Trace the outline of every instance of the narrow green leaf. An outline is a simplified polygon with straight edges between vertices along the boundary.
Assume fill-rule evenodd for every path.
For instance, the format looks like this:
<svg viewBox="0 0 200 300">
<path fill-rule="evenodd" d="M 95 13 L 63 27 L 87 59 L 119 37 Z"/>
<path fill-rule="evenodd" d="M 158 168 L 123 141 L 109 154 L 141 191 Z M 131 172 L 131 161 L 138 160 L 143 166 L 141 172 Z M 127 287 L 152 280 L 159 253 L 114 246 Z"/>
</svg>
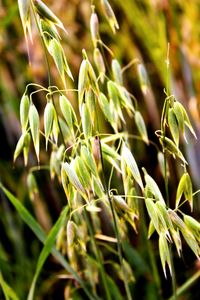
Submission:
<svg viewBox="0 0 200 300">
<path fill-rule="evenodd" d="M 131 173 L 133 177 L 143 191 L 144 188 L 141 176 L 136 162 L 135 159 L 132 154 L 128 147 L 124 144 L 123 143 L 122 150 L 122 158 L 126 163 L 127 167 L 129 168 Z"/>
<path fill-rule="evenodd" d="M 36 269 L 31 286 L 29 292 L 28 296 L 28 300 L 32 300 L 34 296 L 34 294 L 36 283 L 37 280 L 44 264 L 47 258 L 51 252 L 54 246 L 56 239 L 58 233 L 60 229 L 63 225 L 66 220 L 66 216 L 69 209 L 69 208 L 70 207 L 66 206 L 61 213 L 58 219 L 48 234 L 47 238 L 45 239 L 44 246 L 42 250 L 38 259 Z"/>
<path fill-rule="evenodd" d="M 43 230 L 33 217 L 17 198 L 13 195 L 0 183 L 0 187 L 13 205 L 17 211 L 22 220 L 23 220 L 34 233 L 41 242 L 44 243 L 46 238 Z M 79 276 L 71 267 L 62 255 L 54 248 L 50 250 L 52 251 L 51 252 L 68 272 L 73 275 L 73 276 L 81 286 L 84 290 L 87 296 L 92 300 L 96 299 L 97 300 L 101 300 L 96 296 L 91 293 L 84 282 Z"/>
<path fill-rule="evenodd" d="M 1 272 L 0 270 L 0 285 L 2 288 L 2 290 L 6 300 L 19 300 L 19 299 L 15 292 L 7 282 L 6 283 Z"/>
<path fill-rule="evenodd" d="M 39 161 L 40 142 L 39 124 L 39 115 L 36 108 L 34 104 L 31 104 L 29 111 L 29 121 L 33 142 L 35 149 L 38 161 Z"/>
</svg>

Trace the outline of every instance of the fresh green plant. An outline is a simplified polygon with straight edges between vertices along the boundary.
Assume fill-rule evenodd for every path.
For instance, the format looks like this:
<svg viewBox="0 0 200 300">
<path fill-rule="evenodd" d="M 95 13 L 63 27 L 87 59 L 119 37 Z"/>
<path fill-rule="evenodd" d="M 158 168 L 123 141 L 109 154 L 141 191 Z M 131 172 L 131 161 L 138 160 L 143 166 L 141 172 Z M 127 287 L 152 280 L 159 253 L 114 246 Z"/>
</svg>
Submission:
<svg viewBox="0 0 200 300">
<path fill-rule="evenodd" d="M 196 139 L 196 135 L 184 106 L 170 93 L 169 80 L 169 52 L 167 56 L 166 75 L 167 73 L 166 88 L 163 94 L 164 102 L 161 116 L 160 129 L 156 130 L 158 145 L 149 139 L 145 121 L 140 111 L 138 102 L 128 90 L 124 82 L 124 70 L 110 48 L 104 42 L 101 36 L 98 13 L 99 6 L 92 0 L 90 24 L 91 38 L 93 45 L 93 59 L 88 55 L 86 49 L 82 49 L 82 61 L 79 69 L 78 82 L 74 79 L 73 88 L 68 88 L 69 82 L 73 77 L 63 48 L 59 30 L 66 31 L 61 21 L 41 0 L 18 0 L 20 14 L 28 49 L 32 38 L 32 24 L 36 24 L 43 48 L 48 72 L 48 87 L 35 83 L 29 83 L 26 87 L 20 103 L 20 119 L 22 131 L 14 153 L 14 163 L 23 152 L 25 166 L 28 166 L 29 153 L 33 144 L 39 166 L 30 167 L 27 182 L 30 194 L 33 199 L 38 192 L 37 182 L 34 175 L 42 169 L 49 169 L 52 181 L 57 180 L 64 190 L 66 198 L 66 203 L 60 216 L 46 236 L 38 223 L 20 201 L 15 197 L 1 184 L 2 189 L 22 219 L 31 229 L 44 246 L 39 256 L 35 272 L 28 296 L 28 300 L 33 299 L 38 278 L 50 252 L 65 270 L 64 276 L 68 278 L 65 299 L 134 299 L 134 287 L 137 280 L 134 269 L 139 263 L 142 273 L 152 273 L 153 289 L 153 299 L 162 299 L 162 290 L 158 264 L 150 239 L 155 231 L 158 238 L 158 246 L 162 269 L 166 278 L 172 277 L 173 292 L 172 299 L 177 299 L 200 275 L 199 271 L 190 278 L 179 290 L 176 286 L 176 271 L 173 260 L 175 249 L 180 257 L 184 240 L 199 260 L 200 253 L 200 223 L 182 210 L 183 204 L 188 203 L 192 212 L 194 196 L 200 191 L 193 191 L 192 180 L 189 173 L 189 164 L 180 147 L 182 137 L 187 142 L 187 129 Z M 138 158 L 133 146 L 133 141 L 139 141 L 139 145 L 144 144 L 147 154 L 149 145 L 154 145 L 157 152 L 159 165 L 165 188 L 164 192 Z M 169 186 L 170 170 L 168 164 L 172 156 L 183 171 L 176 191 L 175 208 L 171 206 Z M 118 21 L 108 0 L 101 0 L 102 13 L 114 34 L 119 28 Z M 149 80 L 144 65 L 138 60 L 134 60 L 137 66 L 141 88 L 144 94 L 149 90 Z M 142 256 L 131 244 L 130 230 L 134 236 L 141 236 L 141 240 L 145 245 L 145 255 L 151 262 L 147 265 Z M 0 272 L 0 283 L 6 299 L 18 299 L 14 292 L 4 280 L 3 276 Z M 36 94 L 42 94 L 46 101 L 43 116 L 39 113 L 35 100 Z M 53 85 L 51 74 L 51 57 L 55 64 L 60 81 L 58 86 Z M 136 134 L 129 133 L 127 118 L 134 119 Z M 44 143 L 48 155 L 48 164 L 40 154 Z M 72 93 L 77 101 L 77 107 L 70 100 Z M 146 213 L 149 220 L 146 225 Z"/>
</svg>

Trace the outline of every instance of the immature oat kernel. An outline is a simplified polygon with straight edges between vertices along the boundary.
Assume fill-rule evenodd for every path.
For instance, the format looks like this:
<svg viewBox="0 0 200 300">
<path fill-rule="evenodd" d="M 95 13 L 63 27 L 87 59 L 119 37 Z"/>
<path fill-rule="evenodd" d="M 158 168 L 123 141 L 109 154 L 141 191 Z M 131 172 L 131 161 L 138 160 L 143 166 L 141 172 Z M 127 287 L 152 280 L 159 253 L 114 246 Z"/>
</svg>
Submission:
<svg viewBox="0 0 200 300">
<path fill-rule="evenodd" d="M 90 22 L 90 29 L 91 33 L 92 41 L 94 45 L 95 48 L 97 46 L 97 44 L 99 37 L 99 23 L 97 14 L 93 11 L 91 15 Z"/>
</svg>

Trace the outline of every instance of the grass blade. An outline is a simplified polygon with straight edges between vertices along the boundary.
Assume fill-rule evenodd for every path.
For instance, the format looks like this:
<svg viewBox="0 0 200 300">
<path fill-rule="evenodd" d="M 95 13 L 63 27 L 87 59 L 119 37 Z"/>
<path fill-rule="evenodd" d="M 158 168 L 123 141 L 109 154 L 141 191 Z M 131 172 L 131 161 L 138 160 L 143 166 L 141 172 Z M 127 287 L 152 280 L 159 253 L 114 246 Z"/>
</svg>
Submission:
<svg viewBox="0 0 200 300">
<path fill-rule="evenodd" d="M 36 282 L 38 278 L 44 264 L 47 258 L 51 252 L 56 240 L 57 235 L 60 229 L 64 223 L 66 219 L 66 216 L 69 208 L 67 205 L 63 210 L 59 217 L 57 221 L 52 228 L 47 237 L 45 241 L 44 246 L 41 252 L 38 260 L 36 269 L 34 277 L 32 282 L 31 287 L 29 291 L 28 300 L 32 300 L 34 296 L 34 294 Z"/>
<path fill-rule="evenodd" d="M 44 243 L 46 238 L 44 231 L 34 218 L 15 196 L 11 193 L 0 183 L 0 187 L 13 205 L 17 211 L 22 220 L 23 220 L 34 233 L 41 242 Z M 90 292 L 85 283 L 79 276 L 71 267 L 64 257 L 62 256 L 60 252 L 54 248 L 50 251 L 57 259 L 60 263 L 69 273 L 73 275 L 74 279 L 78 282 L 90 300 L 99 300 L 99 297 L 96 296 Z"/>
</svg>

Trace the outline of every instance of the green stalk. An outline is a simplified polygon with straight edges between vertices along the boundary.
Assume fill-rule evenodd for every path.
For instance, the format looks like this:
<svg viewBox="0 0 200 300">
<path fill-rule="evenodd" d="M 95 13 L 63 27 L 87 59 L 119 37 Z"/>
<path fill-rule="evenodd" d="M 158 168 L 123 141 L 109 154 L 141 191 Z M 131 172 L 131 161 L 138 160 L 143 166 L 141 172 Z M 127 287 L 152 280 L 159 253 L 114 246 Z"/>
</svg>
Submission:
<svg viewBox="0 0 200 300">
<path fill-rule="evenodd" d="M 197 280 L 200 278 L 200 270 L 199 270 L 180 287 L 177 289 L 176 293 L 176 297 L 178 297 L 184 294 L 196 281 Z M 173 295 L 167 300 L 174 300 L 174 295 Z"/>
<path fill-rule="evenodd" d="M 99 138 L 100 154 L 100 159 L 102 167 L 102 171 L 103 181 L 104 188 L 108 199 L 112 214 L 114 227 L 115 235 L 117 239 L 117 248 L 118 252 L 119 260 L 122 270 L 123 270 L 123 260 L 121 243 L 120 236 L 117 225 L 117 222 L 113 205 L 111 198 L 109 194 L 108 187 L 106 183 L 105 176 L 105 170 L 103 158 L 102 152 L 100 139 Z M 128 283 L 127 278 L 125 272 L 124 273 L 123 279 L 127 298 L 128 300 L 132 300 L 132 298 Z"/>
<path fill-rule="evenodd" d="M 106 275 L 105 270 L 103 264 L 103 260 L 100 254 L 100 252 L 95 240 L 94 235 L 94 231 L 91 225 L 91 223 L 87 214 L 87 212 L 85 208 L 84 209 L 84 216 L 86 220 L 87 225 L 90 235 L 92 244 L 96 258 L 98 262 L 99 267 L 101 276 L 105 291 L 107 300 L 111 300 L 112 299 L 110 293 L 108 286 L 108 283 L 106 279 Z"/>
</svg>

